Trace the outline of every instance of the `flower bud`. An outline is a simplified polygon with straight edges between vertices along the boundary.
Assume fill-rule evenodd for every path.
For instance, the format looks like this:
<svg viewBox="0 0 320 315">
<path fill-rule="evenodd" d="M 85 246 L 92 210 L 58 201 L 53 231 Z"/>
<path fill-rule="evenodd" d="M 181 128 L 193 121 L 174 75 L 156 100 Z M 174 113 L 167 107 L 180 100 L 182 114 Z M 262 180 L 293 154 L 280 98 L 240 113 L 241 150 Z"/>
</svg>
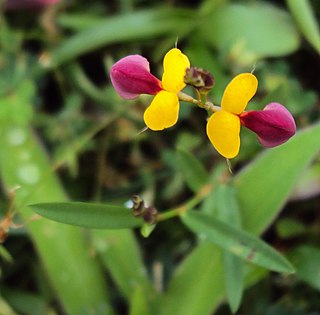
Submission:
<svg viewBox="0 0 320 315">
<path fill-rule="evenodd" d="M 111 81 L 117 93 L 122 97 L 126 99 L 132 99 L 136 98 L 140 94 L 150 94 L 154 95 L 162 90 L 161 86 L 161 82 L 154 76 L 150 72 L 149 63 L 146 58 L 139 55 L 130 55 L 123 58 L 113 65 L 111 69 L 110 74 Z"/>
<path fill-rule="evenodd" d="M 211 73 L 208 71 L 201 68 L 193 67 L 189 67 L 191 68 L 186 69 L 186 73 L 184 78 L 184 82 L 188 85 L 192 86 L 198 90 L 201 94 L 206 94 L 211 90 L 214 85 L 214 79 Z"/>
<path fill-rule="evenodd" d="M 295 122 L 290 112 L 282 105 L 278 103 L 269 103 L 263 110 L 257 111 L 252 111 L 244 112 L 240 114 L 240 118 L 241 124 L 248 128 L 256 133 L 260 142 L 263 146 L 268 148 L 277 146 L 287 141 L 291 137 L 295 134 L 296 128 Z"/>
</svg>

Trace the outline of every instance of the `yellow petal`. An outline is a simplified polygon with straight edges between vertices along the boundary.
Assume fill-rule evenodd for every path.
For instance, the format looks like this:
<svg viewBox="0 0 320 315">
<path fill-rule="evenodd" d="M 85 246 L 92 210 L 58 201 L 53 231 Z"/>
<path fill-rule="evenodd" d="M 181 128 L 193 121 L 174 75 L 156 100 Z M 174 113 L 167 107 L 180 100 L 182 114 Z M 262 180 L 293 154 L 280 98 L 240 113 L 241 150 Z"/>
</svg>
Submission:
<svg viewBox="0 0 320 315">
<path fill-rule="evenodd" d="M 177 94 L 165 91 L 160 91 L 154 98 L 151 104 L 146 110 L 144 114 L 144 120 L 147 126 L 152 130 L 162 130 L 169 127 L 173 126 L 177 122 L 178 118 L 179 110 L 179 102 Z"/>
<path fill-rule="evenodd" d="M 190 67 L 190 63 L 188 57 L 182 53 L 178 48 L 171 49 L 165 56 L 163 62 L 164 72 L 162 78 L 162 85 L 163 89 L 170 92 L 177 93 L 182 90 L 185 86 L 184 79 L 186 69 Z"/>
<path fill-rule="evenodd" d="M 240 121 L 239 117 L 223 110 L 215 113 L 209 118 L 207 125 L 207 134 L 212 144 L 219 153 L 226 158 L 233 158 L 238 155 L 240 147 L 240 136 L 239 138 L 240 130 Z"/>
<path fill-rule="evenodd" d="M 224 92 L 221 104 L 222 109 L 224 110 L 238 115 L 243 112 L 251 98 L 254 96 L 257 90 L 258 84 L 257 78 L 251 73 L 244 73 L 237 76 L 229 83 Z"/>
</svg>

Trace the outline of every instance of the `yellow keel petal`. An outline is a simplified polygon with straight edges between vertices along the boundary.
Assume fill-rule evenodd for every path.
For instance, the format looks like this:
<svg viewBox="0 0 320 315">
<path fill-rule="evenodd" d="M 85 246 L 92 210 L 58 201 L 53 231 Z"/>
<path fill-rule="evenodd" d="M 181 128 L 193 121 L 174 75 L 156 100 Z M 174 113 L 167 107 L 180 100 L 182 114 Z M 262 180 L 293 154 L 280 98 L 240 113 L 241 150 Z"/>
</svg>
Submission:
<svg viewBox="0 0 320 315">
<path fill-rule="evenodd" d="M 178 48 L 171 49 L 165 56 L 163 62 L 164 72 L 162 78 L 162 85 L 163 89 L 170 92 L 177 93 L 185 87 L 184 78 L 186 71 L 186 69 L 190 67 L 190 63 L 188 57 L 182 53 Z"/>
<path fill-rule="evenodd" d="M 215 113 L 209 118 L 207 125 L 207 134 L 212 144 L 219 153 L 226 158 L 231 159 L 238 155 L 240 147 L 240 136 L 239 138 L 240 130 L 240 119 L 235 115 L 222 110 Z"/>
<path fill-rule="evenodd" d="M 162 130 L 168 128 L 172 126 L 176 123 L 178 119 L 179 109 L 179 100 L 177 94 L 164 91 L 160 91 L 155 97 L 150 105 L 146 110 L 144 114 L 144 120 L 149 129 L 157 131 L 158 130 Z"/>
<path fill-rule="evenodd" d="M 251 73 L 244 73 L 238 75 L 229 83 L 224 92 L 221 104 L 222 109 L 228 112 L 238 115 L 243 112 L 251 98 L 254 96 L 257 90 L 258 84 L 257 78 Z"/>
</svg>

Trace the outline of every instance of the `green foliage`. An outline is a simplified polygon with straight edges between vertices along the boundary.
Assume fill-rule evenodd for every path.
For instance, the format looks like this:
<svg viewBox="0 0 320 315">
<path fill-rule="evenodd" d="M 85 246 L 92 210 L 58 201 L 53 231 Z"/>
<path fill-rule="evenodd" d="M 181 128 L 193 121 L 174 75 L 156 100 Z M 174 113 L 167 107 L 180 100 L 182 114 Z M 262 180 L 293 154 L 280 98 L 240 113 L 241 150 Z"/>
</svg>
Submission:
<svg viewBox="0 0 320 315">
<path fill-rule="evenodd" d="M 110 2 L 95 0 L 89 3 L 82 1 L 66 1 L 40 10 L 0 11 L 0 165 L 1 181 L 0 258 L 1 262 L 0 309 L 5 314 L 47 314 L 214 315 L 239 314 L 311 314 L 319 311 L 319 234 L 318 213 L 320 132 L 318 62 L 313 51 L 301 46 L 300 33 L 318 54 L 320 50 L 318 17 L 320 8 L 316 1 L 286 1 L 288 6 L 280 6 L 274 1 L 211 0 L 174 2 L 124 0 Z M 259 91 L 247 109 L 261 109 L 269 102 L 281 102 L 294 114 L 298 132 L 287 144 L 263 152 L 255 136 L 241 129 L 241 155 L 230 161 L 234 175 L 229 172 L 227 163 L 214 151 L 205 134 L 207 112 L 182 101 L 179 121 L 175 126 L 160 133 L 149 130 L 139 133 L 143 128 L 143 112 L 152 99 L 147 95 L 131 101 L 120 100 L 110 83 L 108 71 L 114 62 L 125 55 L 140 54 L 149 59 L 151 71 L 156 76 L 162 72 L 161 61 L 166 51 L 175 45 L 188 55 L 192 65 L 209 70 L 215 76 L 215 86 L 207 98 L 218 106 L 225 87 L 232 77 L 242 71 L 249 72 L 255 67 L 255 74 L 259 80 Z M 157 210 L 157 224 L 147 225 L 124 206 L 133 194 L 139 194 L 147 206 Z M 187 92 L 198 97 L 189 86 Z"/>
<path fill-rule="evenodd" d="M 236 229 L 229 225 L 209 216 L 193 211 L 189 211 L 186 215 L 182 217 L 183 222 L 194 232 L 200 236 L 198 237 L 208 238 L 208 240 L 239 257 L 247 261 L 274 271 L 286 273 L 290 273 L 294 272 L 292 265 L 282 256 L 265 243 L 246 232 Z"/>
<path fill-rule="evenodd" d="M 302 0 L 298 1 L 294 0 L 287 0 L 287 5 L 290 10 L 300 29 L 304 36 L 320 55 L 320 32 L 316 17 L 311 6 L 310 1 L 306 0 Z"/>
<path fill-rule="evenodd" d="M 121 229 L 132 228 L 141 225 L 142 221 L 134 217 L 129 209 L 125 207 L 112 205 L 102 204 L 71 202 L 65 203 L 42 203 L 29 205 L 35 212 L 51 220 L 68 224 L 90 228 L 111 229 Z"/>
<path fill-rule="evenodd" d="M 260 3 L 260 5 L 240 4 L 235 4 L 231 3 L 217 9 L 213 14 L 208 17 L 202 28 L 203 37 L 216 48 L 223 50 L 228 53 L 235 63 L 247 66 L 262 58 L 267 57 L 286 55 L 296 50 L 299 45 L 299 38 L 289 15 L 284 11 L 271 5 Z"/>
</svg>

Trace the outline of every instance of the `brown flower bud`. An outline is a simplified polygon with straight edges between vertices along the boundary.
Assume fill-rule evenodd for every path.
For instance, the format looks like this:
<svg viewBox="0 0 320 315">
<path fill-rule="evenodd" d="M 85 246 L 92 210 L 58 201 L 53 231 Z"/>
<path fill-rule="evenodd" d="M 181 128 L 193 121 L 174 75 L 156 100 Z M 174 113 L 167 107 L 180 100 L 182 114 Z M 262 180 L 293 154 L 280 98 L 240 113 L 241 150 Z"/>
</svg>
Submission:
<svg viewBox="0 0 320 315">
<path fill-rule="evenodd" d="M 198 90 L 201 94 L 206 94 L 211 90 L 214 85 L 214 78 L 212 74 L 208 71 L 201 68 L 193 67 L 191 67 L 186 69 L 186 73 L 184 79 L 184 81 L 186 84 L 191 86 Z"/>
</svg>

